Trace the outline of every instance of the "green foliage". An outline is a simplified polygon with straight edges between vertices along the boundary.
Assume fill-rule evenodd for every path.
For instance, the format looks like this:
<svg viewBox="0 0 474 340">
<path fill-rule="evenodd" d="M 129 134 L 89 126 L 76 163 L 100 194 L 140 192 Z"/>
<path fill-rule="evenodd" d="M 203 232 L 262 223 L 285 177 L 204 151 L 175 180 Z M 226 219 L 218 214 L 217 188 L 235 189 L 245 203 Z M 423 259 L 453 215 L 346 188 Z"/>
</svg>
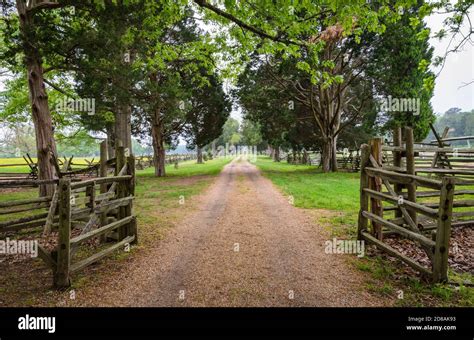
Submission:
<svg viewBox="0 0 474 340">
<path fill-rule="evenodd" d="M 257 146 L 262 143 L 262 136 L 261 136 L 259 123 L 255 123 L 247 119 L 244 119 L 241 125 L 242 144 L 249 146 Z"/>
<path fill-rule="evenodd" d="M 379 131 L 379 124 L 390 130 L 395 125 L 414 125 L 417 139 L 425 137 L 433 117 L 429 103 L 434 85 L 434 75 L 429 72 L 431 53 L 427 41 L 430 33 L 421 20 L 436 9 L 445 8 L 452 14 L 446 22 L 445 31 L 456 31 L 465 19 L 471 5 L 469 0 L 460 0 L 454 6 L 445 1 L 383 0 L 375 2 L 340 0 L 308 1 L 248 1 L 226 0 L 216 7 L 209 1 L 162 0 L 94 1 L 81 2 L 62 0 L 59 8 L 40 9 L 35 12 L 33 25 L 27 34 L 42 56 L 45 70 L 50 105 L 57 134 L 74 135 L 81 129 L 94 132 L 104 132 L 113 137 L 114 117 L 127 107 L 132 111 L 132 133 L 141 139 L 149 139 L 151 127 L 157 114 L 163 127 L 165 143 L 175 145 L 180 134 L 185 132 L 190 145 L 207 143 L 219 133 L 227 109 L 206 114 L 214 118 L 203 124 L 204 111 L 179 110 L 180 102 L 195 103 L 206 89 L 215 88 L 211 82 L 222 83 L 221 77 L 239 78 L 239 99 L 250 122 L 256 122 L 262 138 L 276 146 L 313 149 L 320 148 L 328 138 L 337 138 L 341 147 L 353 147 Z M 13 122 L 29 120 L 29 106 L 23 66 L 23 55 L 14 0 L 2 2 L 4 9 L 0 30 L 0 65 L 9 69 L 16 76 L 7 86 L 7 106 L 0 114 L 3 119 Z M 322 126 L 322 120 L 315 119 L 315 107 L 306 100 L 294 100 L 302 91 L 294 86 L 287 92 L 267 71 L 273 71 L 281 81 L 311 89 L 311 98 L 323 98 L 327 90 L 341 92 L 354 74 L 365 76 L 346 87 L 341 102 L 346 103 L 341 119 L 331 119 L 331 126 Z M 400 114 L 377 117 L 374 102 L 377 97 L 390 95 L 399 98 L 421 98 L 421 112 L 419 116 Z M 65 94 L 72 97 L 93 98 L 96 102 L 96 114 L 90 115 L 78 112 L 65 113 L 54 110 L 54 103 Z M 224 138 L 226 142 L 255 144 L 258 140 L 256 128 L 250 130 L 244 125 L 241 132 L 233 132 Z M 344 70 L 340 56 L 345 53 L 354 54 L 362 64 L 373 68 L 372 74 L 353 61 L 349 62 L 350 72 Z M 213 30 L 203 31 L 195 22 L 196 16 L 212 26 Z M 222 92 L 217 103 L 224 109 L 224 96 Z M 289 100 L 293 100 L 295 109 L 288 109 Z M 265 66 L 263 60 L 269 61 L 272 66 Z M 320 105 L 328 110 L 328 103 Z"/>
<path fill-rule="evenodd" d="M 221 135 L 223 126 L 228 118 L 231 110 L 231 104 L 223 90 L 221 81 L 219 82 L 216 75 L 207 76 L 208 84 L 200 87 L 190 83 L 191 90 L 189 108 L 185 118 L 186 122 L 184 129 L 184 136 L 187 142 L 188 148 L 198 147 L 201 148 L 208 144 Z"/>
<path fill-rule="evenodd" d="M 374 62 L 368 67 L 368 73 L 374 80 L 378 95 L 386 99 L 390 96 L 399 99 L 420 99 L 420 110 L 418 116 L 412 112 L 398 111 L 380 112 L 384 116 L 378 119 L 384 124 L 384 130 L 391 130 L 396 126 L 413 126 L 416 140 L 423 140 L 429 132 L 429 123 L 435 122 L 430 101 L 433 94 L 434 80 L 434 75 L 428 68 L 431 62 L 433 49 L 429 47 L 428 37 L 425 25 L 417 21 L 420 10 L 420 6 L 414 6 L 402 15 L 400 21 L 386 24 L 386 30 L 378 42 L 374 42 Z M 414 21 L 418 24 L 413 25 Z"/>
<path fill-rule="evenodd" d="M 231 117 L 229 117 L 223 126 L 222 131 L 222 133 L 216 141 L 217 146 L 221 146 L 225 147 L 226 144 L 233 145 L 235 145 L 239 143 L 241 138 L 239 132 L 240 125 L 238 121 L 235 119 Z"/>
</svg>

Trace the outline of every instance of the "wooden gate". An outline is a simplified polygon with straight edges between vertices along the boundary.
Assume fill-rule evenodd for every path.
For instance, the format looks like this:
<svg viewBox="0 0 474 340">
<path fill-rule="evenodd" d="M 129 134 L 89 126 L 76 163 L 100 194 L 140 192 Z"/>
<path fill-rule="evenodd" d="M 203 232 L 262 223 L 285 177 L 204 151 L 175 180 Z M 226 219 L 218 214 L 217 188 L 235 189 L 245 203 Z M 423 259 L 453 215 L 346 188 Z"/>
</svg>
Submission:
<svg viewBox="0 0 474 340">
<path fill-rule="evenodd" d="M 48 211 L 19 218 L 12 218 L 0 222 L 0 233 L 17 233 L 26 229 L 34 230 L 40 228 L 37 232 L 46 235 L 57 231 L 57 246 L 50 251 L 39 245 L 38 254 L 52 270 L 55 287 L 66 287 L 70 285 L 70 275 L 75 273 L 115 251 L 137 242 L 137 225 L 132 206 L 135 190 L 135 159 L 121 145 L 116 148 L 116 158 L 107 160 L 105 141 L 101 146 L 101 160 L 99 168 L 100 177 L 84 180 L 68 176 L 62 176 L 58 179 L 45 181 L 35 180 L 5 180 L 0 182 L 0 187 L 13 187 L 17 188 L 25 186 L 55 185 L 55 191 L 53 197 L 46 197 L 0 203 L 0 214 L 7 215 L 33 211 L 42 209 Z M 85 252 L 88 256 L 75 260 L 81 249 L 81 245 L 92 239 L 100 240 L 99 246 L 94 248 L 95 253 L 91 254 Z M 113 170 L 113 174 L 109 177 L 109 170 Z"/>
<path fill-rule="evenodd" d="M 468 175 L 474 175 L 474 171 L 461 171 L 463 178 L 454 177 L 455 171 L 446 171 L 436 178 L 418 175 L 415 166 L 415 157 L 416 151 L 413 140 L 413 132 L 411 128 L 405 128 L 406 141 L 405 146 L 400 145 L 391 148 L 395 153 L 393 158 L 395 165 L 385 166 L 382 161 L 382 153 L 384 149 L 381 138 L 371 140 L 369 145 L 364 144 L 361 148 L 360 207 L 358 226 L 358 238 L 371 243 L 393 256 L 398 258 L 425 275 L 429 275 L 433 282 L 448 281 L 448 260 L 451 230 L 453 222 L 453 207 L 472 207 L 474 202 L 467 200 L 455 201 L 455 195 L 462 194 L 473 194 L 466 190 L 455 191 L 457 185 L 474 185 L 474 181 L 464 177 Z M 384 242 L 384 235 L 394 233 L 418 243 L 431 261 L 431 268 L 427 268 L 408 256 L 398 251 Z M 417 202 L 417 197 L 438 197 L 438 202 L 432 203 L 425 203 Z M 473 211 L 455 213 L 461 216 L 471 216 Z M 405 158 L 405 167 L 401 166 L 401 158 Z M 386 216 L 388 212 L 394 212 L 393 218 Z M 462 221 L 461 226 L 474 221 Z M 420 193 L 417 188 L 428 188 Z"/>
</svg>

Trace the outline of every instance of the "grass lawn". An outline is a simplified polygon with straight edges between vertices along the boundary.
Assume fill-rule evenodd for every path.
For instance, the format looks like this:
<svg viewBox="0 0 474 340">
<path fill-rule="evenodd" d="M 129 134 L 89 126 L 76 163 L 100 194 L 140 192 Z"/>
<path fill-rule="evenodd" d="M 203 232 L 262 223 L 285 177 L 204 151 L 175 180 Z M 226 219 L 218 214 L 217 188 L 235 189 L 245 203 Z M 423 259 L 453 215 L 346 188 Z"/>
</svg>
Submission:
<svg viewBox="0 0 474 340">
<path fill-rule="evenodd" d="M 277 163 L 272 161 L 270 157 L 258 157 L 256 164 L 261 170 L 263 175 L 268 178 L 286 194 L 293 196 L 295 206 L 307 209 L 322 209 L 335 212 L 317 222 L 323 225 L 328 226 L 334 237 L 347 238 L 355 238 L 357 227 L 357 219 L 359 207 L 359 173 L 347 173 L 343 172 L 323 174 L 317 167 L 305 165 L 294 165 L 283 162 Z M 405 272 L 406 266 L 402 264 L 394 264 L 383 256 L 366 257 L 362 259 L 350 256 L 348 260 L 360 270 L 371 275 L 367 275 L 367 289 L 381 295 L 394 300 L 394 304 L 400 306 L 474 306 L 474 289 L 466 286 L 455 287 L 450 285 L 431 284 L 420 282 L 418 278 Z M 472 274 L 464 274 L 450 273 L 450 279 L 461 283 L 466 280 L 474 282 Z"/>
<path fill-rule="evenodd" d="M 321 209 L 333 211 L 335 213 L 330 218 L 331 230 L 334 236 L 339 236 L 341 228 L 344 228 L 343 234 L 349 234 L 355 237 L 357 228 L 356 224 L 359 205 L 358 194 L 359 196 L 359 174 L 343 172 L 335 173 L 323 173 L 314 166 L 304 165 L 295 165 L 284 162 L 277 163 L 272 161 L 270 157 L 259 157 L 256 164 L 262 171 L 264 175 L 280 188 L 285 194 L 293 196 L 295 206 L 307 209 Z"/>
</svg>

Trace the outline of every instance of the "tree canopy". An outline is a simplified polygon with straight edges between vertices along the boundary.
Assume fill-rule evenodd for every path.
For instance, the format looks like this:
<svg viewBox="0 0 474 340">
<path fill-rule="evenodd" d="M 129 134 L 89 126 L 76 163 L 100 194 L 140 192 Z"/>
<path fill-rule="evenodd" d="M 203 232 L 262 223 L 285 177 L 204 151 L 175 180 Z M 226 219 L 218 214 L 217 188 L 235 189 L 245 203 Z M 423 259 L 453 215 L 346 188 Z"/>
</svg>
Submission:
<svg viewBox="0 0 474 340">
<path fill-rule="evenodd" d="M 90 146 L 99 138 L 106 138 L 109 145 L 109 156 L 113 158 L 113 147 L 118 140 L 127 148 L 133 148 L 133 139 L 146 140 L 152 145 L 157 176 L 164 176 L 165 149 L 184 139 L 189 146 L 200 150 L 212 142 L 259 144 L 264 141 L 274 148 L 317 149 L 323 151 L 324 171 L 337 170 L 335 153 L 339 147 L 355 147 L 371 135 L 385 133 L 397 125 L 412 125 L 419 140 L 427 136 L 429 123 L 435 121 L 429 101 L 433 93 L 435 75 L 429 69 L 429 65 L 442 65 L 444 58 L 434 59 L 428 41 L 431 32 L 423 23 L 424 18 L 439 10 L 448 13 L 444 29 L 434 35 L 439 38 L 452 34 L 463 35 L 462 28 L 468 20 L 471 1 L 463 0 L 453 5 L 446 1 L 398 0 L 356 1 L 351 0 L 277 1 L 137 0 L 91 0 L 78 2 L 67 0 L 44 1 L 4 0 L 2 4 L 0 27 L 0 68 L 10 79 L 5 82 L 4 107 L 0 112 L 2 124 L 33 123 L 40 178 L 47 179 L 56 176 L 50 161 L 51 154 L 66 153 L 71 139 L 76 139 L 78 145 Z M 380 109 L 380 101 L 387 98 L 417 100 L 417 113 Z M 232 107 L 230 90 L 224 90 L 224 83 L 236 85 L 232 99 L 242 107 L 244 118 L 241 129 L 228 117 Z M 65 102 L 88 105 L 87 110 L 57 105 Z M 458 50 L 467 40 L 463 39 L 453 50 Z"/>
</svg>

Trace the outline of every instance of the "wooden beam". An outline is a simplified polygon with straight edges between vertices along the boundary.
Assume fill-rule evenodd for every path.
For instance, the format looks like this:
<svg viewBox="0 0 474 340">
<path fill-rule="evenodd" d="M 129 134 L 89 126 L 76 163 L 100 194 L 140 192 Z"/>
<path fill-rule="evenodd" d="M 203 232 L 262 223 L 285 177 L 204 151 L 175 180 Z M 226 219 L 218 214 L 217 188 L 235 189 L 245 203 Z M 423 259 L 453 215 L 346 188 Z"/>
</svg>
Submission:
<svg viewBox="0 0 474 340">
<path fill-rule="evenodd" d="M 98 261 L 99 260 L 108 255 L 114 251 L 122 247 L 126 244 L 131 244 L 133 241 L 135 237 L 133 236 L 129 236 L 124 238 L 124 239 L 108 248 L 105 249 L 85 259 L 76 263 L 72 264 L 70 269 L 71 273 L 74 273 L 81 270 L 91 264 Z"/>
<path fill-rule="evenodd" d="M 431 247 L 435 247 L 435 242 L 434 242 L 421 234 L 414 232 L 402 227 L 388 221 L 378 216 L 368 212 L 363 212 L 364 216 L 369 219 L 377 222 L 386 227 L 395 231 L 409 239 L 416 241 L 424 245 Z"/>
<path fill-rule="evenodd" d="M 56 262 L 51 256 L 42 246 L 38 244 L 38 255 L 48 266 L 48 267 L 52 269 L 53 273 L 56 271 L 57 264 Z"/>
<path fill-rule="evenodd" d="M 75 183 L 72 183 L 71 186 L 72 189 L 76 189 L 94 185 L 109 183 L 117 182 L 121 182 L 129 180 L 133 177 L 129 175 L 125 175 L 123 176 L 117 176 L 102 178 L 98 178 L 79 182 Z"/>
<path fill-rule="evenodd" d="M 364 143 L 361 147 L 361 159 L 360 166 L 361 170 L 360 175 L 360 207 L 358 219 L 358 239 L 361 239 L 361 233 L 367 231 L 368 227 L 368 220 L 361 212 L 369 210 L 369 199 L 364 189 L 368 189 L 369 185 L 369 178 L 365 171 L 365 167 L 369 164 L 370 150 L 370 146 Z"/>
<path fill-rule="evenodd" d="M 103 234 L 109 231 L 111 231 L 121 226 L 130 222 L 131 222 L 134 217 L 133 216 L 129 216 L 122 219 L 93 230 L 85 234 L 81 235 L 78 236 L 72 239 L 71 240 L 71 246 L 75 246 L 77 244 L 85 241 L 92 238 Z"/>
<path fill-rule="evenodd" d="M 374 244 L 378 247 L 386 252 L 391 255 L 401 260 L 424 275 L 432 276 L 432 272 L 417 262 L 415 261 L 386 244 L 378 240 L 366 232 L 363 232 L 362 235 L 363 239 Z"/>
<path fill-rule="evenodd" d="M 403 174 L 378 168 L 370 167 L 366 167 L 366 172 L 371 176 L 378 176 L 389 180 L 396 183 L 406 184 L 415 183 L 423 187 L 427 187 L 433 189 L 441 189 L 442 184 L 441 181 L 429 179 L 424 177 L 411 175 L 407 174 Z"/>
<path fill-rule="evenodd" d="M 415 170 L 415 163 L 414 140 L 414 135 L 413 130 L 410 126 L 405 128 L 406 144 L 406 166 L 407 174 L 412 175 L 416 175 Z M 411 182 L 413 183 L 407 184 L 408 200 L 416 204 L 416 182 Z M 412 210 L 409 212 L 412 220 L 413 220 L 416 226 L 417 223 L 417 218 L 416 211 Z"/>
<path fill-rule="evenodd" d="M 378 167 L 382 167 L 382 138 L 378 137 L 379 138 L 373 138 L 369 141 L 370 149 L 370 154 L 369 158 L 373 160 Z M 376 197 L 372 196 L 370 200 L 370 209 L 372 213 L 383 218 L 383 212 L 382 201 Z M 381 192 L 382 188 L 382 182 L 380 178 L 376 177 L 369 177 L 369 188 L 375 191 Z M 382 227 L 381 225 L 372 220 L 372 232 L 375 237 L 380 240 L 383 238 Z"/>
<path fill-rule="evenodd" d="M 56 213 L 57 208 L 58 204 L 58 198 L 59 196 L 58 189 L 56 186 L 53 196 L 46 220 L 46 223 L 44 229 L 44 234 L 46 235 L 50 234 L 53 222 L 54 216 Z"/>
</svg>

